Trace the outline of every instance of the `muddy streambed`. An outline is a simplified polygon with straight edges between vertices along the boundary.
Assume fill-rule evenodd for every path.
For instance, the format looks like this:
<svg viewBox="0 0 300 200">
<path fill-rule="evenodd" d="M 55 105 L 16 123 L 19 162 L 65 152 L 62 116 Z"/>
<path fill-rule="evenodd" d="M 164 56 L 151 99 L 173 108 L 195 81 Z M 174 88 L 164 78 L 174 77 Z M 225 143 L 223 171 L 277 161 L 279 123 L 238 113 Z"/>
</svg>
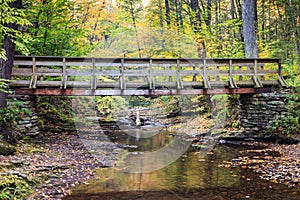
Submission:
<svg viewBox="0 0 300 200">
<path fill-rule="evenodd" d="M 63 198 L 66 199 L 119 199 L 222 199 L 300 199 L 300 190 L 295 187 L 290 187 L 282 183 L 278 183 L 270 181 L 272 178 L 261 178 L 262 174 L 254 172 L 255 170 L 265 166 L 271 160 L 279 156 L 279 154 L 268 149 L 266 145 L 250 142 L 219 142 L 209 143 L 201 146 L 194 142 L 185 143 L 183 139 L 177 139 L 171 132 L 161 131 L 151 137 L 136 137 L 136 135 L 129 134 L 123 131 L 110 129 L 103 132 L 111 142 L 118 143 L 119 148 L 123 149 L 118 158 L 119 159 L 113 167 L 101 168 L 96 170 L 94 177 L 84 184 L 80 184 L 74 187 L 70 195 Z M 178 156 L 173 156 L 178 149 L 185 152 Z M 148 156 L 147 153 L 155 152 L 158 157 Z M 161 164 L 165 159 L 174 161 Z M 92 154 L 97 155 L 94 149 Z M 93 140 L 98 140 L 95 136 Z M 92 146 L 97 146 L 94 142 Z"/>
</svg>

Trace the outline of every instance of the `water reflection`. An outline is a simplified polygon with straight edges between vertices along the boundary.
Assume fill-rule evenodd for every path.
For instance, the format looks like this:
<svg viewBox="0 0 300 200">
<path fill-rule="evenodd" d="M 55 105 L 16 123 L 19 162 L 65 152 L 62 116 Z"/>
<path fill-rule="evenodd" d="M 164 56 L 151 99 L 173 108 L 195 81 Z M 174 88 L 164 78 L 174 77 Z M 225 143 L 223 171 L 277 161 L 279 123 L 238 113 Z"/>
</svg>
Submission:
<svg viewBox="0 0 300 200">
<path fill-rule="evenodd" d="M 181 157 L 171 164 L 164 168 L 154 171 L 146 173 L 126 173 L 126 168 L 106 168 L 98 169 L 94 179 L 90 180 L 87 184 L 77 185 L 72 191 L 72 195 L 65 197 L 66 200 L 71 199 L 83 200 L 92 199 L 110 200 L 114 199 L 118 200 L 139 199 L 155 200 L 160 199 L 170 200 L 181 199 L 202 199 L 200 200 L 222 199 L 299 199 L 299 190 L 288 188 L 284 185 L 262 180 L 252 170 L 239 167 L 219 167 L 225 161 L 230 161 L 234 158 L 238 158 L 239 150 L 246 148 L 242 146 L 237 146 L 231 147 L 219 144 L 204 157 L 199 151 L 191 147 Z M 137 145 L 139 148 L 128 149 L 128 154 L 141 151 L 145 152 L 156 150 L 171 143 L 173 139 L 167 132 L 162 132 L 151 138 L 141 138 L 137 142 L 134 137 L 117 133 L 108 132 L 106 134 L 110 139 L 123 144 Z M 126 164 L 126 156 L 123 160 Z M 157 163 L 152 161 L 154 165 Z"/>
<path fill-rule="evenodd" d="M 87 193 L 89 194 L 103 192 L 113 192 L 136 191 L 158 191 L 162 190 L 183 191 L 187 192 L 194 189 L 201 188 L 226 187 L 231 187 L 238 186 L 240 181 L 240 172 L 238 168 L 222 168 L 218 167 L 219 161 L 225 157 L 229 159 L 233 156 L 225 150 L 227 148 L 219 147 L 213 153 L 209 155 L 204 159 L 200 159 L 198 153 L 191 149 L 178 160 L 167 167 L 150 173 L 125 173 L 119 169 L 110 168 L 98 169 L 96 175 L 95 179 L 91 180 L 88 185 L 84 185 L 79 187 L 74 190 L 77 193 Z"/>
</svg>

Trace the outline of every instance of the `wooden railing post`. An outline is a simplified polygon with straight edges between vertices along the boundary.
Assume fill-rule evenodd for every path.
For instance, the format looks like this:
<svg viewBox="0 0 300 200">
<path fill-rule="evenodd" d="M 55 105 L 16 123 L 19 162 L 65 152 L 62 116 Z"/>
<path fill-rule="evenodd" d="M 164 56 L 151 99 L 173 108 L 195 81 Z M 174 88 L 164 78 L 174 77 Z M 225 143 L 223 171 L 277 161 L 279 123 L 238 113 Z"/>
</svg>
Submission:
<svg viewBox="0 0 300 200">
<path fill-rule="evenodd" d="M 216 66 L 217 75 L 216 76 L 216 81 L 220 81 L 220 77 L 219 72 L 220 74 L 219 66 Z"/>
<path fill-rule="evenodd" d="M 233 78 L 233 68 L 232 61 L 230 58 L 229 63 L 229 84 L 230 86 L 228 87 L 233 88 L 237 88 L 237 86 Z"/>
<path fill-rule="evenodd" d="M 194 83 L 197 79 L 196 76 L 197 76 L 196 72 L 193 76 L 192 80 Z M 195 72 L 196 69 L 195 65 L 193 65 L 193 69 Z"/>
<path fill-rule="evenodd" d="M 154 80 L 155 78 L 153 76 L 153 66 L 152 59 L 150 59 L 149 68 L 148 74 L 149 74 L 148 82 L 149 84 L 149 88 L 152 89 L 150 90 L 155 89 L 155 85 Z"/>
<path fill-rule="evenodd" d="M 66 89 L 67 84 L 67 80 L 66 65 L 66 59 L 67 58 L 63 57 L 63 62 L 62 77 L 61 88 Z"/>
<path fill-rule="evenodd" d="M 265 79 L 265 75 L 261 76 L 261 81 L 264 81 Z M 260 68 L 260 70 L 264 70 L 264 66 L 263 64 Z"/>
<path fill-rule="evenodd" d="M 30 83 L 29 88 L 33 88 L 34 90 L 36 88 L 37 80 L 37 76 L 36 72 L 37 74 L 36 63 L 36 58 L 34 57 L 32 57 L 32 75 Z"/>
<path fill-rule="evenodd" d="M 96 73 L 95 58 L 92 58 L 92 72 L 91 85 L 91 89 L 95 90 L 97 87 Z"/>
<path fill-rule="evenodd" d="M 172 82 L 172 76 L 169 76 L 169 80 L 167 81 Z M 169 65 L 169 69 L 171 72 L 172 69 L 172 65 Z"/>
<path fill-rule="evenodd" d="M 263 87 L 261 82 L 260 81 L 257 77 L 257 59 L 254 59 L 254 69 L 253 82 L 254 80 L 255 87 Z"/>
<path fill-rule="evenodd" d="M 243 81 L 243 76 L 241 75 L 239 75 L 239 81 Z M 242 66 L 239 66 L 239 70 L 242 70 Z"/>
<path fill-rule="evenodd" d="M 181 68 L 180 65 L 180 61 L 181 60 L 177 59 L 177 63 L 176 76 L 177 87 L 178 89 L 182 89 L 183 87 L 181 78 L 180 73 Z"/>
<path fill-rule="evenodd" d="M 121 90 L 127 89 L 126 88 L 125 82 L 124 71 L 124 58 L 122 58 L 121 61 L 121 68 L 120 70 L 121 74 L 120 81 L 120 86 Z"/>
<path fill-rule="evenodd" d="M 205 58 L 203 61 L 203 78 L 204 88 L 207 89 L 211 88 L 211 86 L 207 76 L 207 63 Z"/>
<path fill-rule="evenodd" d="M 282 73 L 282 68 L 281 59 L 278 59 L 278 76 L 279 84 L 280 82 L 281 86 L 288 87 L 288 85 L 283 78 Z"/>
</svg>

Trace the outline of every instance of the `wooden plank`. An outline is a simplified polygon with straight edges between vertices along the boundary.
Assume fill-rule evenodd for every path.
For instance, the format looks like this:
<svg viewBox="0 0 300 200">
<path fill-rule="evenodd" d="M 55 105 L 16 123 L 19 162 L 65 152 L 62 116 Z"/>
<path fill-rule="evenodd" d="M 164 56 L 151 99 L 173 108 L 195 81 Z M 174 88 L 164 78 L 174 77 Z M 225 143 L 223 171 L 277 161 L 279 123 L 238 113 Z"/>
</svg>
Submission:
<svg viewBox="0 0 300 200">
<path fill-rule="evenodd" d="M 16 60 L 15 58 L 14 62 L 14 66 L 18 66 L 16 65 L 21 66 L 25 65 L 32 66 L 33 65 L 32 60 L 28 61 Z"/>
<path fill-rule="evenodd" d="M 180 72 L 182 76 L 197 76 L 198 75 L 203 76 L 203 70 L 181 70 Z M 209 72 L 209 74 L 215 74 L 213 72 Z"/>
<path fill-rule="evenodd" d="M 97 88 L 101 89 L 101 88 L 105 89 L 106 88 L 112 88 L 117 89 L 115 88 L 120 89 L 120 86 L 118 82 L 98 82 L 97 84 Z"/>
<path fill-rule="evenodd" d="M 11 88 L 12 87 L 25 87 L 29 88 L 31 81 L 32 80 L 14 80 L 9 84 Z"/>
<path fill-rule="evenodd" d="M 124 72 L 124 76 L 146 76 L 148 75 L 148 71 L 146 70 L 125 70 Z"/>
<path fill-rule="evenodd" d="M 91 70 L 83 69 L 85 70 L 81 69 L 67 69 L 67 75 L 70 76 L 90 76 L 92 75 L 92 71 Z M 95 76 L 111 76 L 113 77 L 117 76 L 121 76 L 121 74 L 120 69 L 116 70 L 97 70 L 96 68 L 95 72 Z"/>
<path fill-rule="evenodd" d="M 60 88 L 61 86 L 61 81 L 50 81 L 46 80 L 40 81 L 42 80 L 37 80 L 36 84 L 36 88 L 39 87 L 48 87 L 53 88 L 51 87 L 56 87 Z"/>
<path fill-rule="evenodd" d="M 215 80 L 217 81 L 210 81 L 211 88 L 212 87 L 216 86 L 221 87 L 219 86 L 225 87 L 229 87 L 230 85 L 229 81 L 224 81 L 218 80 L 220 81 Z"/>
<path fill-rule="evenodd" d="M 197 81 L 187 82 L 183 81 L 182 84 L 183 84 L 183 88 L 191 87 L 195 88 L 193 87 L 198 88 L 203 88 L 203 86 L 204 86 L 202 81 L 200 82 L 201 81 Z"/>
<path fill-rule="evenodd" d="M 68 89 L 64 90 L 60 89 L 54 89 L 50 90 L 44 89 L 15 89 L 13 94 L 20 95 L 45 95 L 74 96 L 130 96 L 148 96 L 183 95 L 200 95 L 223 94 L 245 94 L 264 93 L 273 91 L 271 87 L 266 88 L 239 88 L 231 89 L 227 88 L 209 89 L 196 89 L 192 90 L 188 89 L 186 90 L 170 89 L 168 90 L 164 89 L 158 90 L 160 89 L 154 90 L 97 90 L 75 89 L 77 90 L 72 89 Z"/>
<path fill-rule="evenodd" d="M 13 68 L 12 71 L 12 76 L 31 76 L 32 74 L 32 68 Z"/>
<path fill-rule="evenodd" d="M 66 87 L 69 88 L 90 88 L 91 84 L 91 82 L 89 81 L 68 81 Z"/>
<path fill-rule="evenodd" d="M 62 72 L 57 72 L 59 73 L 55 72 L 43 73 L 37 72 L 36 75 L 39 76 L 46 76 L 59 77 L 63 75 Z"/>
<path fill-rule="evenodd" d="M 62 74 L 62 68 L 61 67 L 53 69 L 52 68 L 48 68 L 42 67 L 44 68 L 38 67 L 37 69 L 37 73 L 43 74 L 54 73 L 58 73 Z"/>
<path fill-rule="evenodd" d="M 235 81 L 238 87 L 246 87 L 244 86 L 254 87 L 255 85 L 255 84 L 253 80 L 248 81 L 242 80 L 244 81 Z"/>
<path fill-rule="evenodd" d="M 152 75 L 155 76 L 177 76 L 178 74 L 177 75 L 177 70 L 154 70 L 152 67 Z"/>
<path fill-rule="evenodd" d="M 176 89 L 177 87 L 177 83 L 175 82 L 155 82 L 156 88 L 171 88 Z"/>
<path fill-rule="evenodd" d="M 67 63 L 69 63 L 73 62 L 74 64 L 79 63 L 84 63 L 86 64 L 91 63 L 92 58 L 84 57 L 68 57 L 67 59 Z M 153 58 L 153 63 L 154 65 L 159 64 L 172 65 L 176 65 L 178 59 L 166 58 L 168 59 L 161 59 Z M 96 67 L 97 65 L 98 64 L 104 63 L 111 64 L 109 63 L 116 64 L 120 64 L 121 62 L 121 58 L 96 58 Z M 144 64 L 149 63 L 150 58 L 143 58 L 139 59 L 135 58 L 126 58 L 125 60 L 125 64 L 129 64 L 128 63 L 136 65 L 139 64 Z M 37 56 L 38 61 L 43 62 L 62 62 L 63 57 L 40 56 Z M 184 65 L 199 65 L 203 64 L 203 59 L 179 59 L 183 66 Z M 225 59 L 219 58 L 215 59 L 213 58 L 211 59 L 206 59 L 207 65 L 214 65 L 212 64 L 220 65 L 228 63 L 229 59 Z M 260 58 L 258 59 L 257 60 L 258 64 L 271 63 L 278 64 L 281 60 L 277 58 Z M 21 62 L 31 62 L 31 57 L 23 56 L 15 56 L 15 63 L 18 64 Z M 230 59 L 233 61 L 233 65 L 237 64 L 236 63 L 240 64 L 251 63 L 253 64 L 253 59 Z"/>
<path fill-rule="evenodd" d="M 261 81 L 262 85 L 267 86 L 277 86 L 275 85 L 279 86 L 281 84 L 279 80 L 263 80 Z"/>
<path fill-rule="evenodd" d="M 67 87 L 75 86 L 78 87 L 90 87 L 90 80 L 85 80 L 87 81 L 81 80 L 78 80 L 74 81 L 68 81 Z M 58 87 L 58 85 L 55 81 L 54 83 L 56 84 L 52 84 L 53 82 L 46 80 L 38 80 L 37 83 L 38 86 L 42 86 L 42 85 L 50 87 Z M 228 86 L 227 81 L 218 81 L 210 80 L 210 83 L 211 87 L 215 85 L 224 85 L 224 87 L 227 87 Z M 254 86 L 254 82 L 252 81 L 236 81 L 236 84 L 239 85 L 250 85 Z M 279 80 L 267 80 L 265 81 L 261 81 L 263 84 L 268 82 L 268 84 L 272 84 L 275 86 L 280 84 L 277 83 L 280 83 Z M 141 83 L 149 85 L 149 82 L 145 82 L 141 81 L 143 82 L 128 82 L 127 85 L 134 85 L 134 84 L 138 86 L 142 84 Z M 200 81 L 193 83 L 193 81 L 184 81 L 185 84 L 196 84 L 203 85 L 202 81 Z M 157 84 L 169 86 L 175 84 L 172 82 L 161 82 L 157 83 Z M 100 83 L 96 86 L 101 88 L 101 85 L 110 84 L 115 82 L 111 81 L 109 82 L 98 82 Z M 20 83 L 20 86 L 24 85 L 21 83 L 22 79 L 21 81 L 11 84 L 15 86 L 16 86 Z M 60 82 L 62 81 L 57 81 Z"/>
<path fill-rule="evenodd" d="M 92 70 L 90 69 L 67 69 L 66 72 L 68 76 L 77 76 L 75 77 L 79 76 L 77 77 L 84 76 L 92 76 Z"/>
</svg>

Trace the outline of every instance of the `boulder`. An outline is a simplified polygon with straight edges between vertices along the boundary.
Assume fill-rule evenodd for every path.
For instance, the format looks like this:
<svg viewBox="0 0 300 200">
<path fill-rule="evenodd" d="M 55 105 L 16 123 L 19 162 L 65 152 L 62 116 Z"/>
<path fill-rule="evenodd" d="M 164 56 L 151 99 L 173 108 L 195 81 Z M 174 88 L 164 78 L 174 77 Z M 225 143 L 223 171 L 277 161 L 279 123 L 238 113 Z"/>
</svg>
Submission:
<svg viewBox="0 0 300 200">
<path fill-rule="evenodd" d="M 0 139 L 0 155 L 11 155 L 15 153 L 16 151 L 15 147 L 12 146 L 12 145 L 5 141 Z"/>
</svg>

